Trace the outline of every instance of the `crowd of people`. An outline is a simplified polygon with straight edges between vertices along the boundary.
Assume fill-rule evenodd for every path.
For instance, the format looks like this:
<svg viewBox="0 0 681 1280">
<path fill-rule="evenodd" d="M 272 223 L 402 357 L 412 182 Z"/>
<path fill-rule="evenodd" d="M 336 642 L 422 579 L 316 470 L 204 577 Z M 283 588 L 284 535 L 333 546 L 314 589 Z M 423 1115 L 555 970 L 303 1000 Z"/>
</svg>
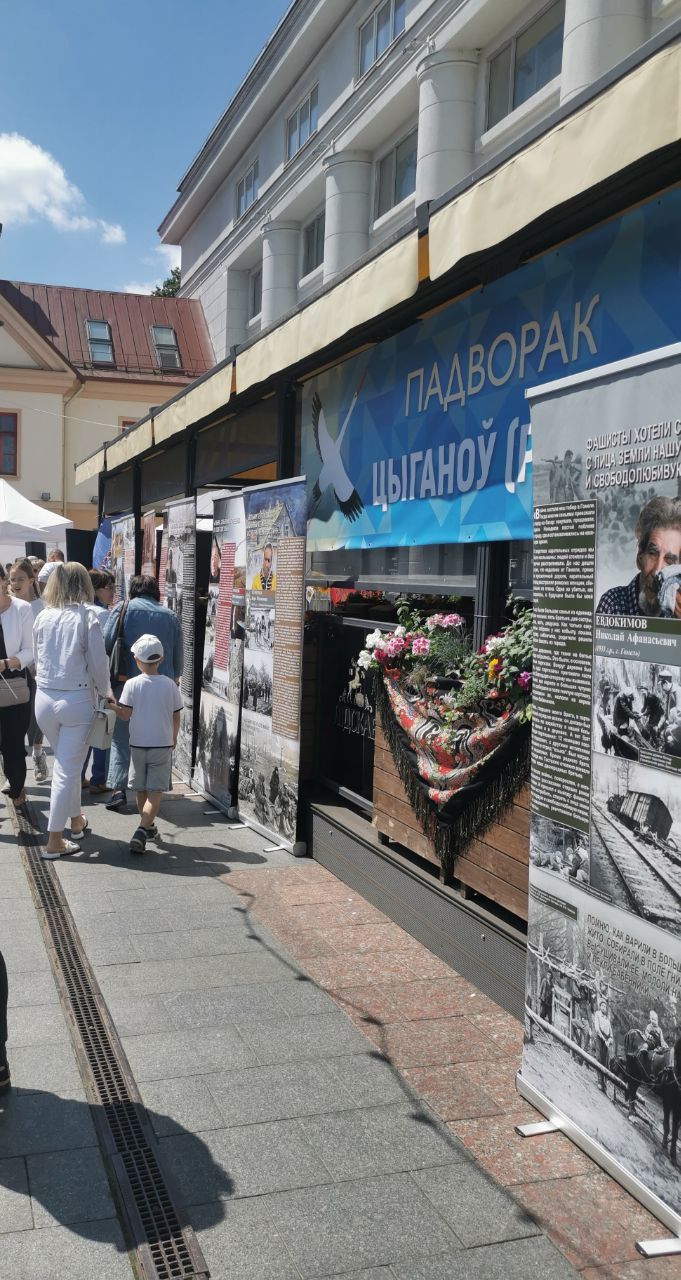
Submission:
<svg viewBox="0 0 681 1280">
<path fill-rule="evenodd" d="M 139 574 L 131 579 L 127 598 L 114 605 L 115 583 L 112 574 L 65 561 L 62 551 L 54 550 L 45 562 L 28 556 L 0 569 L 0 757 L 5 780 L 4 791 L 19 808 L 26 803 L 27 752 L 32 755 L 34 782 L 51 782 L 47 837 L 42 857 L 49 860 L 78 853 L 89 827 L 80 802 L 82 789 L 109 794 L 107 809 L 126 809 L 129 785 L 136 794 L 138 825 L 130 839 L 130 851 L 140 854 L 157 834 L 155 822 L 163 792 L 171 786 L 171 754 L 177 737 L 182 701 L 178 687 L 183 665 L 182 633 L 178 617 L 161 602 L 157 579 Z M 110 750 L 90 745 L 89 739 L 97 708 L 115 711 L 115 727 Z M 55 760 L 50 781 L 44 741 L 48 741 Z"/>
</svg>

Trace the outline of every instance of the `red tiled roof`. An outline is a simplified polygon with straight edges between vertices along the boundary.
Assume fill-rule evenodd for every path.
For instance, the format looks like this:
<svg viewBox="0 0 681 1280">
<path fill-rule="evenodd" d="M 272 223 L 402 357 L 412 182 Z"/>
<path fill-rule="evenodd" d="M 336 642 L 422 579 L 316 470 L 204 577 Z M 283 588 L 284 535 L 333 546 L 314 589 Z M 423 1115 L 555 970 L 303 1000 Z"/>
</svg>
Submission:
<svg viewBox="0 0 681 1280">
<path fill-rule="evenodd" d="M 0 295 L 45 339 L 49 342 L 74 366 L 88 376 L 109 380 L 153 378 L 183 382 L 207 371 L 214 363 L 214 357 L 201 305 L 198 300 L 100 291 L 0 280 Z M 85 319 L 109 322 L 114 355 L 114 365 L 93 365 L 90 359 Z M 151 325 L 171 326 L 175 330 L 181 365 L 179 369 L 160 369 L 151 332 Z"/>
</svg>

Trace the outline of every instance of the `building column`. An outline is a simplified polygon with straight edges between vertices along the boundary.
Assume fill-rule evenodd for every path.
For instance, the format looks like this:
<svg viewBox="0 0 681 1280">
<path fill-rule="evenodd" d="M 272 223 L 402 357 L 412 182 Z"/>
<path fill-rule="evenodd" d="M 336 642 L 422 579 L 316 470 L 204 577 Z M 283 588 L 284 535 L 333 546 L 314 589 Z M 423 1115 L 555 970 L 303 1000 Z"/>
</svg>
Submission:
<svg viewBox="0 0 681 1280">
<path fill-rule="evenodd" d="M 266 222 L 262 229 L 263 244 L 261 325 L 263 329 L 277 320 L 281 316 L 296 306 L 299 270 L 300 232 L 299 223 L 285 221 Z"/>
<path fill-rule="evenodd" d="M 323 161 L 326 184 L 324 261 L 324 280 L 328 282 L 369 250 L 370 195 L 371 161 L 368 153 L 348 150 L 330 154 Z"/>
<path fill-rule="evenodd" d="M 248 327 L 249 272 L 247 270 L 229 267 L 226 272 L 226 289 L 225 298 L 226 312 L 224 350 L 221 358 L 228 356 L 232 346 L 240 345 L 247 339 Z M 216 349 L 216 359 L 221 359 Z"/>
<path fill-rule="evenodd" d="M 599 78 L 618 62 L 644 43 L 648 36 L 648 0 L 566 0 L 561 81 L 561 102 L 566 102 Z"/>
<path fill-rule="evenodd" d="M 423 57 L 416 69 L 419 92 L 418 144 L 416 182 L 416 205 L 439 197 L 469 175 L 474 165 L 476 87 L 478 56 L 474 50 L 448 49 Z"/>
</svg>

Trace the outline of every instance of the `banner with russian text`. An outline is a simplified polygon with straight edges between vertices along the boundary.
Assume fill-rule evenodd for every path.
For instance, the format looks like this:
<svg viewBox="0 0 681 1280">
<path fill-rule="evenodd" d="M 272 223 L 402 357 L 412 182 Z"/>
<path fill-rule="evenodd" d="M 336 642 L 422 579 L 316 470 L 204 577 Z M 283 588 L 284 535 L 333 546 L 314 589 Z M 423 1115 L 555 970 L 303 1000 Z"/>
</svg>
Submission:
<svg viewBox="0 0 681 1280">
<path fill-rule="evenodd" d="M 214 501 L 206 629 L 204 641 L 202 683 L 194 780 L 199 789 L 212 797 L 226 811 L 237 807 L 236 785 L 246 607 L 246 519 L 243 493 Z"/>
<path fill-rule="evenodd" d="M 162 549 L 163 602 L 177 615 L 181 625 L 183 641 L 183 671 L 180 684 L 183 701 L 180 729 L 174 755 L 173 768 L 180 778 L 188 783 L 191 779 L 193 760 L 194 673 L 195 629 L 196 549 L 196 505 L 194 499 L 185 498 L 169 504 L 164 513 Z"/>
<path fill-rule="evenodd" d="M 244 492 L 246 543 L 246 577 L 239 777 L 239 813 L 245 820 L 276 837 L 278 842 L 292 847 L 296 839 L 300 745 L 300 714 L 305 593 L 306 495 L 304 478 L 254 487 Z"/>
<path fill-rule="evenodd" d="M 534 451 L 534 633 L 533 744 L 526 1027 L 519 1091 L 548 1114 L 562 1116 L 561 1125 L 677 1233 L 681 1227 L 681 1178 L 675 1161 L 681 1092 L 681 345 L 531 392 Z"/>
<path fill-rule="evenodd" d="M 681 190 L 676 189 L 605 223 L 463 297 L 401 333 L 308 380 L 302 392 L 302 469 L 307 476 L 309 509 L 308 550 L 425 545 L 530 538 L 532 533 L 532 439 L 524 389 L 681 339 L 681 310 L 677 303 L 681 278 Z"/>
<path fill-rule="evenodd" d="M 127 515 L 112 520 L 111 525 L 112 536 L 111 541 L 110 564 L 110 572 L 114 575 L 115 583 L 114 602 L 127 599 L 130 580 L 135 572 L 135 546 L 136 524 L 134 515 Z"/>
</svg>

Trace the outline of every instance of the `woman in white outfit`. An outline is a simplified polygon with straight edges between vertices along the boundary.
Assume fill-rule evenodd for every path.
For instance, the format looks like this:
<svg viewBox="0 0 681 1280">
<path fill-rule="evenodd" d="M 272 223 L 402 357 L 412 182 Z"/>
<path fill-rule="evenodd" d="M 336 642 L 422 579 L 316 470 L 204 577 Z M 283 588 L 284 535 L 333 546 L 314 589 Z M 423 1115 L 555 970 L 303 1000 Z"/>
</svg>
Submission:
<svg viewBox="0 0 681 1280">
<path fill-rule="evenodd" d="M 111 697 L 109 664 L 98 619 L 92 607 L 94 592 L 89 575 L 81 564 L 71 562 L 55 566 L 43 593 L 44 610 L 35 619 L 34 634 L 37 690 L 36 701 L 36 718 L 52 747 L 54 756 L 47 844 L 42 857 L 50 859 L 77 852 L 87 823 L 80 810 L 81 773 L 87 750 L 86 739 L 93 717 L 96 696 Z M 65 840 L 62 834 L 70 818 L 70 840 Z"/>
<path fill-rule="evenodd" d="M 30 605 L 23 601 L 12 598 L 9 593 L 9 584 L 4 570 L 0 564 L 0 679 L 14 680 L 19 672 L 30 666 L 33 660 L 33 641 L 32 637 L 33 615 Z M 30 702 L 0 708 L 0 752 L 7 784 L 7 792 L 16 805 L 25 802 L 24 786 L 26 777 L 26 764 L 25 739 L 29 724 L 31 711 Z"/>
</svg>

